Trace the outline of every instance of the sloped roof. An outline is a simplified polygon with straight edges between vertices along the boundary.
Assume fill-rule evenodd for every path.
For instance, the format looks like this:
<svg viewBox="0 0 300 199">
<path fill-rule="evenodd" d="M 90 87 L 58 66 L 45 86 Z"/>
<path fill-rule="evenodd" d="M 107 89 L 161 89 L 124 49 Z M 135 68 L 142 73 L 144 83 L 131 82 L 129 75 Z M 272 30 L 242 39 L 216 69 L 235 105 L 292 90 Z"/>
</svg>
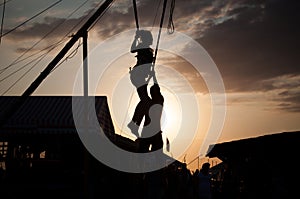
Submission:
<svg viewBox="0 0 300 199">
<path fill-rule="evenodd" d="M 4 125 L 0 127 L 0 138 L 8 138 L 15 139 L 17 137 L 21 139 L 29 136 L 26 135 L 47 135 L 51 136 L 54 135 L 76 134 L 77 132 L 73 118 L 72 105 L 76 106 L 77 114 L 84 115 L 85 102 L 83 96 L 31 96 L 26 98 L 21 107 L 17 109 L 15 113 L 6 121 Z M 108 105 L 106 96 L 90 96 L 88 101 L 89 105 L 89 111 L 95 111 L 98 121 L 104 132 L 113 143 L 119 147 L 129 151 L 136 152 L 137 150 L 137 143 L 134 141 L 116 134 L 114 128 Z M 18 96 L 0 96 L 0 109 L 5 110 L 15 104 L 21 98 Z M 175 161 L 178 165 L 178 161 L 164 154 L 165 160 Z M 4 116 L 5 111 L 0 111 L 0 118 L 6 117 Z M 71 103 L 73 99 L 75 103 Z M 94 105 L 90 104 L 94 102 Z"/>
<path fill-rule="evenodd" d="M 0 129 L 0 135 L 11 133 L 61 133 L 71 133 L 76 132 L 73 116 L 72 107 L 72 100 L 74 100 L 78 114 L 83 114 L 84 109 L 83 98 L 82 96 L 31 96 L 26 98 L 24 102 L 5 123 Z M 106 96 L 89 96 L 89 102 L 94 102 L 94 109 L 90 111 L 95 111 L 100 125 L 106 134 L 114 134 L 115 130 L 112 121 L 108 105 Z M 15 104 L 22 97 L 18 96 L 0 96 L 0 109 L 5 110 Z M 1 111 L 0 118 L 4 118 L 5 111 Z"/>
<path fill-rule="evenodd" d="M 278 157 L 287 156 L 291 157 L 298 156 L 299 147 L 300 139 L 300 131 L 295 131 L 293 132 L 285 132 L 266 135 L 250 138 L 233 141 L 229 142 L 220 143 L 213 145 L 211 145 L 206 156 L 211 157 L 217 157 L 222 160 L 225 160 L 231 158 L 235 159 L 245 157 L 254 157 L 268 158 L 276 160 Z"/>
</svg>

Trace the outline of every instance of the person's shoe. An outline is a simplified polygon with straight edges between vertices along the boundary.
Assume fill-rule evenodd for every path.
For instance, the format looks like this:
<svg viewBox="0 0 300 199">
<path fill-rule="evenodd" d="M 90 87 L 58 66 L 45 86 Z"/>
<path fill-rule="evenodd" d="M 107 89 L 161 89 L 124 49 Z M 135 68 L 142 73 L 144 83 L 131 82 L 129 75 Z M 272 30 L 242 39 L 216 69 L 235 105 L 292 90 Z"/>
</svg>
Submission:
<svg viewBox="0 0 300 199">
<path fill-rule="evenodd" d="M 133 134 L 138 138 L 139 137 L 139 133 L 138 132 L 139 126 L 137 125 L 132 121 L 129 123 L 128 123 L 127 127 L 130 129 L 132 134 Z"/>
</svg>

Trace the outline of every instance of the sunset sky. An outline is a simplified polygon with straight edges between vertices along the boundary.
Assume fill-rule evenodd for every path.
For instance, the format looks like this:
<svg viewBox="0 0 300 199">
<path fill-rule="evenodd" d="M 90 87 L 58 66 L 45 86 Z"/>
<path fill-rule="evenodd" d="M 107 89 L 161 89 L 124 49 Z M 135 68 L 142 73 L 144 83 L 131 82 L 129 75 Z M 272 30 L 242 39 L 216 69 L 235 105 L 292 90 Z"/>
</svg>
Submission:
<svg viewBox="0 0 300 199">
<path fill-rule="evenodd" d="M 215 138 L 216 143 L 288 131 L 295 131 L 300 129 L 300 28 L 300 2 L 296 0 L 176 0 L 173 16 L 175 31 L 197 42 L 211 59 L 211 64 L 216 66 L 222 78 L 226 96 L 226 114 L 223 128 Z M 0 51 L 0 91 L 1 95 L 21 95 L 31 83 L 63 47 L 70 38 L 99 6 L 104 1 L 64 0 L 6 0 Z M 94 26 L 89 31 L 89 60 L 91 74 L 100 67 L 103 60 L 97 60 L 97 54 L 113 52 L 121 48 L 128 53 L 120 54 L 117 59 L 111 60 L 107 57 L 110 67 L 105 70 L 98 87 L 90 94 L 107 95 L 112 114 L 118 133 L 123 133 L 124 117 L 129 118 L 133 108 L 126 115 L 127 107 L 133 107 L 138 99 L 134 93 L 132 101 L 128 99 L 134 90 L 128 79 L 128 68 L 134 65 L 136 57 L 128 52 L 134 35 L 135 23 L 131 0 L 117 0 Z M 204 151 L 199 152 L 209 128 L 212 111 L 211 95 L 206 84 L 203 71 L 199 72 L 183 58 L 163 50 L 158 53 L 157 64 L 165 66 L 157 69 L 157 75 L 166 99 L 166 122 L 165 130 L 173 132 L 165 135 L 174 139 L 177 135 L 174 131 L 180 127 L 182 108 L 188 109 L 192 117 L 197 106 L 199 110 L 197 121 L 193 125 L 185 124 L 184 129 L 196 128 L 197 132 L 195 138 L 184 153 L 188 162 Z M 68 58 L 57 67 L 32 95 L 72 95 L 77 72 L 81 70 L 82 48 L 77 43 L 68 53 Z M 139 23 L 141 27 L 154 28 L 159 26 L 162 5 L 159 0 L 138 0 Z M 101 49 L 103 42 L 117 36 L 129 40 L 121 44 Z M 169 0 L 163 28 L 167 27 L 171 0 Z M 52 5 L 51 8 L 19 27 L 24 22 Z M 166 34 L 164 29 L 162 40 L 171 40 L 174 36 Z M 187 46 L 183 46 L 180 50 L 189 53 Z M 2 16 L 4 6 L 1 1 L 0 11 Z M 179 97 L 192 95 L 184 99 L 182 104 Z M 196 55 L 202 52 L 189 52 Z M 125 96 L 125 102 L 120 100 Z M 52 46 L 57 47 L 49 51 Z M 187 108 L 188 103 L 192 106 Z"/>
</svg>

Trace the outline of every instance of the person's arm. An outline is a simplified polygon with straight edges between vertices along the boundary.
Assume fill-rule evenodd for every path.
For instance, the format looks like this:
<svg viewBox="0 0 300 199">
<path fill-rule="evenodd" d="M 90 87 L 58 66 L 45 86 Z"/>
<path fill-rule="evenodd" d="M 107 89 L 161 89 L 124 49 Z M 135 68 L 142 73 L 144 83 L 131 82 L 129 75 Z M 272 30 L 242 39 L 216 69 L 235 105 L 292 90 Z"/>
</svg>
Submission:
<svg viewBox="0 0 300 199">
<path fill-rule="evenodd" d="M 139 36 L 137 31 L 136 33 L 133 43 L 132 41 L 131 49 L 131 53 L 133 53 L 137 52 L 138 43 L 139 41 L 138 42 Z"/>
</svg>

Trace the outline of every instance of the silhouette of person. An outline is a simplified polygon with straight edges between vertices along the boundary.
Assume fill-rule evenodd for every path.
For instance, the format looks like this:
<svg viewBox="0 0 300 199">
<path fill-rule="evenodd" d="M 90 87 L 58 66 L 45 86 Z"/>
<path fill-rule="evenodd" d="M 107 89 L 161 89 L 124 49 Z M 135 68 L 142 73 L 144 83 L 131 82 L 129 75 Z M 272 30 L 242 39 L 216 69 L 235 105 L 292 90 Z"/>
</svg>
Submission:
<svg viewBox="0 0 300 199">
<path fill-rule="evenodd" d="M 144 125 L 141 134 L 141 138 L 137 138 L 139 139 L 139 146 L 140 152 L 146 152 L 151 151 L 162 150 L 163 146 L 162 132 L 161 127 L 161 120 L 163 109 L 164 102 L 164 98 L 162 94 L 161 93 L 159 85 L 154 71 L 150 74 L 152 74 L 154 84 L 150 87 L 150 93 L 151 97 L 150 102 L 146 104 L 145 108 L 146 108 L 144 113 L 145 115 Z M 151 145 L 151 149 L 149 151 L 149 149 Z"/>
<path fill-rule="evenodd" d="M 238 191 L 237 186 L 238 188 L 236 181 L 236 176 L 234 172 L 232 163 L 228 162 L 224 162 L 222 185 L 222 194 L 224 198 L 235 198 L 238 196 L 236 195 Z M 256 184 L 255 182 L 254 184 Z"/>
<path fill-rule="evenodd" d="M 210 199 L 212 198 L 211 189 L 211 176 L 209 172 L 210 165 L 211 164 L 207 162 L 203 164 L 198 175 L 198 198 L 205 199 Z"/>
<path fill-rule="evenodd" d="M 131 122 L 127 125 L 133 134 L 139 137 L 138 130 L 146 111 L 149 106 L 150 101 L 150 97 L 148 95 L 147 88 L 150 78 L 151 69 L 154 58 L 153 57 L 153 50 L 150 46 L 153 42 L 153 38 L 151 32 L 146 30 L 138 30 L 136 33 L 135 38 L 132 44 L 131 49 L 131 53 L 137 53 L 136 57 L 137 59 L 137 64 L 131 69 L 130 67 L 130 79 L 133 85 L 137 88 L 137 92 L 140 100 L 135 109 L 134 115 L 133 116 Z"/>
</svg>

